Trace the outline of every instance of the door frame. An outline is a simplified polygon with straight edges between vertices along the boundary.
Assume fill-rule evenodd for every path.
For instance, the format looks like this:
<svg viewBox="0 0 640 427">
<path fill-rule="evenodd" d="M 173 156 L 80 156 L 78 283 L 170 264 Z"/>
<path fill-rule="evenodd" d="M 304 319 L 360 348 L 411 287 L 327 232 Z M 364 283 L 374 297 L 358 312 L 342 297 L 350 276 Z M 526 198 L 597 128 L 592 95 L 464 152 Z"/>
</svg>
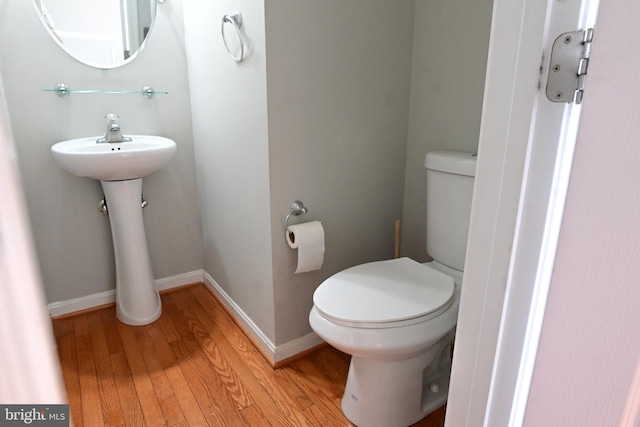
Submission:
<svg viewBox="0 0 640 427">
<path fill-rule="evenodd" d="M 546 102 L 542 73 L 552 13 L 563 13 L 562 7 L 552 0 L 544 2 L 533 0 L 495 0 L 492 21 L 472 214 L 446 421 L 446 427 L 520 425 L 527 399 L 555 253 L 573 155 L 573 149 L 580 108 L 566 108 L 564 129 L 574 129 L 570 132 L 558 132 L 559 149 L 542 161 L 536 160 L 534 146 L 538 102 Z M 577 23 L 595 19 L 596 0 L 584 0 Z M 533 194 L 535 201 L 542 201 L 542 208 L 532 210 L 530 200 Z M 534 246 L 526 239 L 534 234 L 538 241 Z M 593 11 L 586 19 L 585 7 Z M 566 28 L 571 32 L 580 28 Z"/>
</svg>

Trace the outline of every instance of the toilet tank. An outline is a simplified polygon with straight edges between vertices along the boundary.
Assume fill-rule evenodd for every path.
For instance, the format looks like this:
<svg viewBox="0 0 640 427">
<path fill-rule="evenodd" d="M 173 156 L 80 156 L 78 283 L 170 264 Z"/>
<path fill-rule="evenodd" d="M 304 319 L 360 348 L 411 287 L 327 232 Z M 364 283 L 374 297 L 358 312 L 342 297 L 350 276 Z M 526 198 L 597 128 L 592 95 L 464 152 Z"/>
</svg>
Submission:
<svg viewBox="0 0 640 427">
<path fill-rule="evenodd" d="M 463 271 L 470 218 L 476 163 L 476 156 L 471 153 L 448 151 L 436 151 L 426 154 L 425 165 L 427 172 L 426 248 L 429 255 L 437 261 L 456 270 Z"/>
</svg>

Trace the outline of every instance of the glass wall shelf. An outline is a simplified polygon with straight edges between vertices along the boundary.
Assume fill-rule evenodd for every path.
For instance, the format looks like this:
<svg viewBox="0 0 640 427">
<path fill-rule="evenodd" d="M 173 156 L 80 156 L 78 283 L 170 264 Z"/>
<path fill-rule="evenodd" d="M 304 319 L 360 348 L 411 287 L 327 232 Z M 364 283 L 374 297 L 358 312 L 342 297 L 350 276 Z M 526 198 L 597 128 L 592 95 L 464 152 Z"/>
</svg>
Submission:
<svg viewBox="0 0 640 427">
<path fill-rule="evenodd" d="M 63 98 L 69 97 L 71 93 L 90 94 L 137 94 L 142 95 L 145 99 L 149 99 L 156 95 L 166 95 L 169 93 L 165 91 L 155 91 L 149 86 L 145 86 L 140 90 L 137 91 L 123 90 L 88 89 L 83 90 L 71 89 L 65 84 L 59 84 L 53 89 L 42 89 L 42 92 L 52 92 Z"/>
</svg>

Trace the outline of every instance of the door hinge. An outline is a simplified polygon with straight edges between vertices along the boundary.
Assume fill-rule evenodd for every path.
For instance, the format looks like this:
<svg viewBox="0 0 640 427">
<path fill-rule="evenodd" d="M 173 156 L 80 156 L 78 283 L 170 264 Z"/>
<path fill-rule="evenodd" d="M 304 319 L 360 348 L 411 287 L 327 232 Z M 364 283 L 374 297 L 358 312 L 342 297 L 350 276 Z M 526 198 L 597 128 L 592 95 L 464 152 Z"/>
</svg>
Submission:
<svg viewBox="0 0 640 427">
<path fill-rule="evenodd" d="M 561 34 L 554 42 L 552 49 L 546 91 L 547 98 L 553 102 L 581 103 L 584 92 L 584 84 L 591 52 L 591 43 L 593 39 L 594 29 L 589 29 Z"/>
</svg>

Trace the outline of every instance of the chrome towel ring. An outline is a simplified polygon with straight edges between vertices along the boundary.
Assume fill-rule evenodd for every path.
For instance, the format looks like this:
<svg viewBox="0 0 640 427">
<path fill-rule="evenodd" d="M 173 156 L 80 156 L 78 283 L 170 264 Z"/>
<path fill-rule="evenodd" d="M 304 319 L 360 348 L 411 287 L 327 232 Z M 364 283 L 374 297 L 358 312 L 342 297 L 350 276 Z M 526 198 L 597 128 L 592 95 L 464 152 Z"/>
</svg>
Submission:
<svg viewBox="0 0 640 427">
<path fill-rule="evenodd" d="M 241 29 L 243 21 L 241 13 L 238 11 L 233 14 L 229 15 L 224 15 L 222 18 L 221 32 L 224 45 L 227 51 L 233 60 L 237 62 L 241 62 L 245 59 L 246 47 L 246 43 L 243 35 Z M 225 33 L 224 29 L 226 23 L 230 23 L 235 29 L 239 40 L 240 48 L 240 52 L 239 56 L 235 56 L 232 52 L 228 45 L 225 37 Z"/>
</svg>

